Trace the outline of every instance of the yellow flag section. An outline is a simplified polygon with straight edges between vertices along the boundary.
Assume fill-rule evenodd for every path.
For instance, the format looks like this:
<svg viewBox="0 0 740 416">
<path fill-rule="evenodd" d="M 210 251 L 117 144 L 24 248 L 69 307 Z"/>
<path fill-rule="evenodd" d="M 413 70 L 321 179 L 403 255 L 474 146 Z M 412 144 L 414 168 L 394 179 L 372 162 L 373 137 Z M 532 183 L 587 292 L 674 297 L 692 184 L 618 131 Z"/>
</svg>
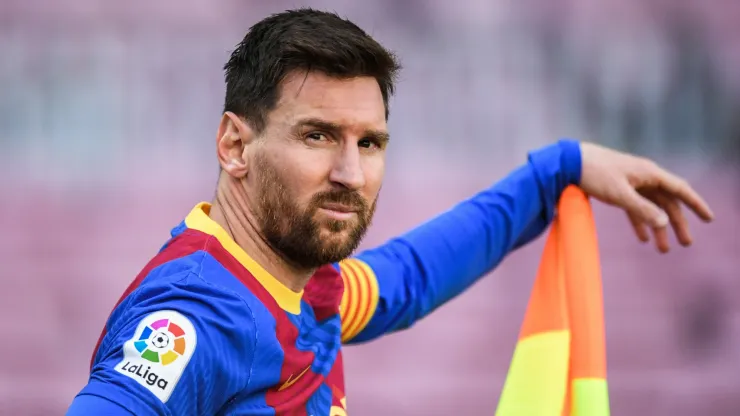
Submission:
<svg viewBox="0 0 740 416">
<path fill-rule="evenodd" d="M 608 392 L 606 378 L 606 358 L 602 287 L 596 231 L 590 204 L 585 194 L 577 187 L 569 186 L 561 196 L 557 214 L 550 230 L 513 357 L 497 409 L 496 416 L 609 416 Z"/>
</svg>

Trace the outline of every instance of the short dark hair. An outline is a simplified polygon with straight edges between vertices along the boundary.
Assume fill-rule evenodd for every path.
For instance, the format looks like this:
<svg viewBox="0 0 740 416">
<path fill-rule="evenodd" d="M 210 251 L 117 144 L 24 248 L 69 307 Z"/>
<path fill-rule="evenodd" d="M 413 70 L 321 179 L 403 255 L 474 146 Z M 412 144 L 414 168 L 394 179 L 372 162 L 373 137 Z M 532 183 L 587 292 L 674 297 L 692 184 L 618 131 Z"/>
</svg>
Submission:
<svg viewBox="0 0 740 416">
<path fill-rule="evenodd" d="M 380 44 L 355 24 L 333 13 L 304 8 L 274 14 L 253 25 L 231 55 L 225 66 L 226 95 L 224 109 L 246 118 L 252 127 L 259 132 L 265 127 L 267 114 L 278 104 L 280 84 L 287 74 L 294 70 L 317 71 L 333 77 L 346 78 L 361 76 L 373 77 L 377 80 L 384 101 L 386 119 L 389 113 L 388 102 L 394 91 L 394 85 L 400 66 L 395 55 Z"/>
</svg>

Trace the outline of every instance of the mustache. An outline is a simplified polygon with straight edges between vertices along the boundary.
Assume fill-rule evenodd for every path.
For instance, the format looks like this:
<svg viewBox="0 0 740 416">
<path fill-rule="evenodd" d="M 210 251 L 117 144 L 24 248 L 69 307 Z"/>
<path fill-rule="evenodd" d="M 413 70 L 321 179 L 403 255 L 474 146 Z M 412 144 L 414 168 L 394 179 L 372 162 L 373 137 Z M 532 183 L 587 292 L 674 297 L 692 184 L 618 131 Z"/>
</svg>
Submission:
<svg viewBox="0 0 740 416">
<path fill-rule="evenodd" d="M 367 211 L 368 205 L 364 198 L 354 191 L 344 190 L 332 190 L 315 195 L 311 203 L 312 207 L 317 208 L 326 203 L 335 203 L 348 206 L 357 211 L 363 213 Z"/>
</svg>

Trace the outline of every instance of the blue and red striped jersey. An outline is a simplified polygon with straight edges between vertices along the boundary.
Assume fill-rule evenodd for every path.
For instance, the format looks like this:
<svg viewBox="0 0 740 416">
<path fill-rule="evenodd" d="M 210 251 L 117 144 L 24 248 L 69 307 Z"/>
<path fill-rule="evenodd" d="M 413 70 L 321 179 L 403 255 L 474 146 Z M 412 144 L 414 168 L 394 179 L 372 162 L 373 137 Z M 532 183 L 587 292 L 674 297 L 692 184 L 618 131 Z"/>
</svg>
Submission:
<svg viewBox="0 0 740 416">
<path fill-rule="evenodd" d="M 67 415 L 265 415 L 338 416 L 347 414 L 341 345 L 364 342 L 407 327 L 462 291 L 493 268 L 511 251 L 538 236 L 551 221 L 558 198 L 567 185 L 580 181 L 580 152 L 578 142 L 563 141 L 530 154 L 529 162 L 503 180 L 408 233 L 344 261 L 318 269 L 302 292 L 294 292 L 279 282 L 239 247 L 219 225 L 210 219 L 208 203 L 199 203 L 173 231 L 171 238 L 128 287 L 109 316 L 93 354 L 89 381 L 72 403 Z"/>
</svg>

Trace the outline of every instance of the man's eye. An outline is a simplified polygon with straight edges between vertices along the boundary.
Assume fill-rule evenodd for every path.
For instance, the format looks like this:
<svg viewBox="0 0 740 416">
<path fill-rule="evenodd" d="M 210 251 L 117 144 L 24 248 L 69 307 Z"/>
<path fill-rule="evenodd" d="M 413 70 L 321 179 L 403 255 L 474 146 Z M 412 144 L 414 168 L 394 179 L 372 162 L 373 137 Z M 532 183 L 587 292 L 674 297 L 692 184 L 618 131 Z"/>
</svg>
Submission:
<svg viewBox="0 0 740 416">
<path fill-rule="evenodd" d="M 378 143 L 375 140 L 368 138 L 364 139 L 363 139 L 358 142 L 358 146 L 362 148 L 378 148 L 380 147 Z"/>
<path fill-rule="evenodd" d="M 320 141 L 324 140 L 328 140 L 327 136 L 325 134 L 316 132 L 314 133 L 310 133 L 305 137 L 310 140 Z"/>
</svg>

